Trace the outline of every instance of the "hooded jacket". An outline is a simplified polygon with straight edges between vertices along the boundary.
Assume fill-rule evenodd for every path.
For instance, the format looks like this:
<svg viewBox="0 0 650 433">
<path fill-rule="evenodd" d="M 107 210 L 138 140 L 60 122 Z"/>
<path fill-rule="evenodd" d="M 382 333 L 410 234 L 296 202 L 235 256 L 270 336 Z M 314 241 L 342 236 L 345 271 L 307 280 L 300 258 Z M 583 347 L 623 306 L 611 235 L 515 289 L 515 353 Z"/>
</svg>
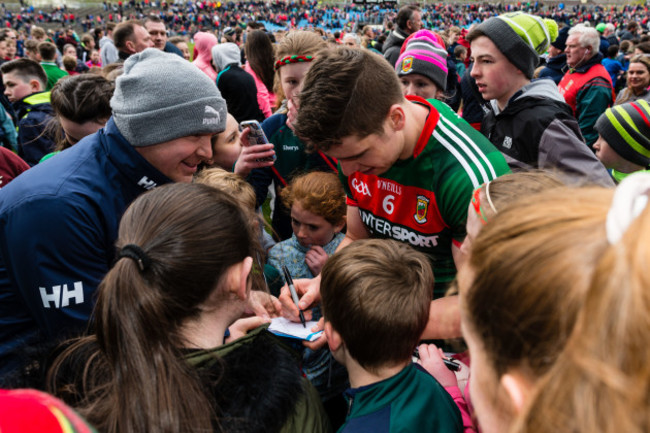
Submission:
<svg viewBox="0 0 650 433">
<path fill-rule="evenodd" d="M 50 135 L 44 132 L 49 121 L 54 114 L 50 101 L 50 92 L 38 92 L 27 96 L 13 104 L 15 112 L 17 116 L 18 146 L 18 155 L 31 166 L 36 165 L 43 156 L 51 152 L 54 148 L 55 144 Z"/>
<path fill-rule="evenodd" d="M 492 111 L 487 114 L 482 123 L 481 131 L 504 155 L 511 169 L 529 169 L 533 168 L 559 170 L 573 178 L 585 179 L 606 186 L 613 186 L 611 178 L 602 164 L 584 143 L 577 121 L 573 116 L 571 109 L 564 101 L 553 81 L 546 79 L 541 79 L 532 82 L 525 86 L 511 98 L 503 111 L 499 109 L 496 100 L 491 101 Z"/>
<path fill-rule="evenodd" d="M 216 84 L 222 96 L 227 101 L 228 112 L 240 123 L 246 120 L 255 120 L 262 122 L 265 118 L 257 102 L 257 88 L 254 78 L 241 67 L 241 52 L 238 46 L 233 43 L 226 43 L 217 45 L 212 48 L 212 55 L 213 61 L 218 71 L 216 80 Z"/>
<path fill-rule="evenodd" d="M 203 71 L 211 80 L 216 81 L 217 73 L 212 65 L 212 47 L 218 44 L 217 38 L 213 34 L 205 32 L 199 32 L 194 36 L 195 46 L 194 45 L 195 54 L 193 64 Z"/>
<path fill-rule="evenodd" d="M 383 53 L 384 57 L 388 60 L 392 67 L 394 68 L 399 56 L 401 48 L 407 36 L 408 36 L 402 29 L 396 28 L 389 35 L 383 45 Z"/>
</svg>

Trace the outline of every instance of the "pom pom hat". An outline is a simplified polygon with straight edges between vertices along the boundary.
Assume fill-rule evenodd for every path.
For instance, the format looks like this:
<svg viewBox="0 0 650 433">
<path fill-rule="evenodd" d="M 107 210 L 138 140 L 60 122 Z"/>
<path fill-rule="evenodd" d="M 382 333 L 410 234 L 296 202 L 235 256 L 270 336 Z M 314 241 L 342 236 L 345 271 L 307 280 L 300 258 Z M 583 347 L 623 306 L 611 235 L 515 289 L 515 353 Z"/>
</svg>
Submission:
<svg viewBox="0 0 650 433">
<path fill-rule="evenodd" d="M 491 18 L 479 25 L 469 33 L 466 39 L 470 42 L 481 36 L 485 36 L 489 38 L 512 64 L 524 73 L 527 78 L 531 79 L 539 62 L 539 56 L 546 52 L 551 42 L 555 40 L 558 34 L 558 27 L 554 20 L 542 19 L 536 16 L 520 12 L 513 12 Z"/>
<path fill-rule="evenodd" d="M 443 43 L 436 34 L 428 30 L 420 30 L 411 35 L 406 39 L 399 57 L 396 63 L 396 71 L 399 77 L 411 74 L 420 74 L 430 79 L 440 90 L 445 91 L 448 71 L 446 60 L 447 52 Z"/>
</svg>

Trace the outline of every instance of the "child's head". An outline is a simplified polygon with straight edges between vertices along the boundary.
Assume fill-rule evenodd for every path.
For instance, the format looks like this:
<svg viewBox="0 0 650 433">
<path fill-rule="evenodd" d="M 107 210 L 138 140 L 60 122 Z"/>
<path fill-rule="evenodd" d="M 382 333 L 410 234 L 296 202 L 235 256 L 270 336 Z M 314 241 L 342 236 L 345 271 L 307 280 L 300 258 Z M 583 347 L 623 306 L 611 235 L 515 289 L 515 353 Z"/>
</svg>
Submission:
<svg viewBox="0 0 650 433">
<path fill-rule="evenodd" d="M 77 64 L 77 62 L 76 57 L 65 55 L 64 54 L 62 61 L 64 67 L 66 71 L 72 75 L 75 71 Z"/>
<path fill-rule="evenodd" d="M 345 224 L 346 206 L 345 192 L 337 176 L 330 172 L 312 172 L 296 177 L 281 193 L 281 198 L 286 207 L 290 209 L 292 229 L 299 243 L 305 247 L 309 247 L 313 245 L 324 246 L 332 240 L 335 234 L 341 231 Z"/>
<path fill-rule="evenodd" d="M 607 57 L 610 59 L 615 59 L 618 54 L 619 48 L 619 46 L 617 45 L 610 45 L 607 50 Z"/>
<path fill-rule="evenodd" d="M 96 49 L 92 49 L 90 53 L 90 61 L 94 64 L 99 64 L 101 61 L 101 59 L 99 51 Z"/>
<path fill-rule="evenodd" d="M 608 245 L 604 226 L 614 191 L 603 188 L 573 188 L 561 187 L 523 198 L 502 210 L 483 228 L 472 247 L 469 263 L 460 269 L 458 277 L 462 329 L 472 357 L 470 386 L 473 402 L 483 431 L 487 433 L 507 431 L 517 411 L 521 409 L 538 379 L 550 369 L 563 349 L 582 305 L 597 263 Z"/>
<path fill-rule="evenodd" d="M 457 45 L 454 49 L 454 57 L 459 60 L 463 61 L 466 59 L 467 55 L 467 48 L 461 45 Z"/>
<path fill-rule="evenodd" d="M 231 171 L 241 152 L 242 148 L 239 125 L 234 117 L 228 112 L 225 130 L 212 138 L 212 144 L 213 156 L 212 160 L 214 164 L 226 170 Z"/>
<path fill-rule="evenodd" d="M 255 212 L 256 204 L 256 196 L 253 187 L 240 176 L 232 172 L 219 168 L 208 168 L 199 172 L 194 179 L 194 183 L 207 185 L 225 192 L 232 195 L 245 209 L 251 212 Z"/>
<path fill-rule="evenodd" d="M 487 224 L 497 213 L 518 199 L 550 189 L 563 186 L 559 178 L 550 172 L 538 171 L 521 172 L 503 175 L 481 186 L 475 190 L 468 208 L 466 227 L 467 234 L 461 248 L 462 252 L 469 253 L 472 245 L 483 226 Z"/>
<path fill-rule="evenodd" d="M 623 172 L 637 171 L 646 168 L 650 163 L 650 125 L 646 122 L 650 117 L 650 104 L 641 98 L 633 102 L 626 103 L 609 108 L 598 118 L 595 128 L 599 134 L 599 139 L 593 144 L 596 155 L 607 168 Z"/>
<path fill-rule="evenodd" d="M 392 367 L 409 362 L 428 320 L 434 281 L 429 261 L 423 254 L 402 243 L 392 240 L 369 239 L 356 241 L 329 258 L 323 269 L 320 287 L 326 334 L 330 348 L 336 359 L 344 363 L 348 355 L 361 365 L 365 370 L 374 371 L 386 367 Z"/>
<path fill-rule="evenodd" d="M 276 60 L 275 67 L 277 74 L 276 84 L 279 83 L 282 93 L 277 95 L 280 100 L 284 98 L 291 100 L 299 93 L 302 86 L 305 75 L 310 67 L 312 61 L 318 52 L 326 48 L 326 42 L 318 34 L 308 31 L 291 31 L 282 38 L 277 47 L 275 56 Z"/>
<path fill-rule="evenodd" d="M 539 56 L 547 51 L 549 44 L 558 36 L 558 29 L 555 21 L 541 18 L 521 12 L 512 12 L 488 19 L 470 31 L 466 38 L 471 44 L 472 57 L 475 61 L 471 74 L 476 81 L 478 88 L 484 99 L 489 100 L 497 100 L 500 106 L 504 107 L 511 96 L 530 81 L 539 62 Z"/>
<path fill-rule="evenodd" d="M 40 54 L 38 51 L 38 42 L 32 39 L 30 39 L 25 41 L 24 46 L 26 57 L 37 62 L 41 62 Z"/>
<path fill-rule="evenodd" d="M 65 139 L 59 148 L 63 149 L 73 145 L 83 138 L 94 133 L 104 126 L 111 114 L 110 100 L 114 91 L 114 84 L 99 75 L 93 74 L 82 74 L 69 77 L 64 77 L 55 84 L 51 92 L 51 101 L 52 107 L 64 133 Z"/>
<path fill-rule="evenodd" d="M 401 84 L 394 70 L 384 58 L 367 50 L 358 50 L 345 47 L 338 47 L 319 54 L 305 78 L 303 89 L 300 94 L 300 107 L 295 127 L 296 135 L 306 141 L 307 145 L 318 150 L 328 151 L 333 147 L 342 145 L 344 137 L 352 139 L 355 143 L 367 139 L 372 141 L 371 147 L 381 147 L 387 143 L 376 143 L 386 133 L 387 125 L 401 120 L 393 116 L 395 107 L 405 101 Z M 389 168 L 398 157 L 391 157 L 392 161 L 385 161 Z M 347 142 L 343 147 L 350 147 Z"/>
<path fill-rule="evenodd" d="M 44 91 L 47 83 L 47 76 L 39 63 L 30 59 L 23 58 L 14 60 L 3 64 L 0 68 L 5 89 L 5 94 L 11 102 L 18 101 L 34 93 Z"/>
<path fill-rule="evenodd" d="M 38 50 L 41 57 L 44 62 L 51 62 L 55 60 L 57 55 L 56 45 L 50 42 L 45 41 L 38 44 Z"/>
<path fill-rule="evenodd" d="M 405 41 L 400 55 L 395 65 L 395 69 L 403 87 L 404 95 L 415 95 L 427 99 L 435 98 L 439 96 L 445 91 L 448 71 L 446 60 L 447 52 L 442 38 L 429 30 L 419 30 L 408 37 Z"/>
</svg>

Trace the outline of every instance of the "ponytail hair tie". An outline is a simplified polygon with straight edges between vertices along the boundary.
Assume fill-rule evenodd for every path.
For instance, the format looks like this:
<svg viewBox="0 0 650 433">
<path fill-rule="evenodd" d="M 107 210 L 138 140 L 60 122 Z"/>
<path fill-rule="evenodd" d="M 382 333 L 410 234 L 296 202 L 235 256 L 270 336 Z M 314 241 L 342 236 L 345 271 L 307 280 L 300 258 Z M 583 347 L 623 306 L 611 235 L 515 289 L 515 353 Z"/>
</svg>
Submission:
<svg viewBox="0 0 650 433">
<path fill-rule="evenodd" d="M 134 260 L 137 264 L 141 272 L 145 271 L 147 269 L 151 266 L 151 259 L 147 255 L 138 245 L 132 244 L 127 244 L 121 248 L 118 254 L 118 260 L 125 257 Z"/>
<path fill-rule="evenodd" d="M 628 176 L 617 186 L 606 220 L 606 233 L 608 242 L 613 245 L 619 241 L 627 230 L 630 225 L 643 211 L 647 205 L 650 195 L 650 174 L 642 172 L 638 172 Z"/>
</svg>

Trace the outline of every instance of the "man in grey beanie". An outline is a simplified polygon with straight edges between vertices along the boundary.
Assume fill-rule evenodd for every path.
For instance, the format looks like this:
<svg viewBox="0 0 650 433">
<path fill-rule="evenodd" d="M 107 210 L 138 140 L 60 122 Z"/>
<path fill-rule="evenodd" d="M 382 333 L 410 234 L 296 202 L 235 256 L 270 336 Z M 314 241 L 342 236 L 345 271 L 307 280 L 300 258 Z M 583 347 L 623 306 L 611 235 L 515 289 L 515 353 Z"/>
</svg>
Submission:
<svg viewBox="0 0 650 433">
<path fill-rule="evenodd" d="M 2 190 L 0 197 L 0 322 L 0 378 L 21 365 L 25 346 L 53 342 L 65 336 L 77 333 L 86 327 L 92 310 L 95 290 L 112 264 L 119 220 L 127 207 L 139 194 L 167 182 L 190 182 L 200 163 L 212 158 L 211 137 L 225 129 L 226 105 L 214 83 L 195 66 L 178 56 L 148 48 L 126 60 L 123 75 L 118 78 L 111 104 L 113 114 L 104 128 L 61 153 L 27 171 Z"/>
</svg>

